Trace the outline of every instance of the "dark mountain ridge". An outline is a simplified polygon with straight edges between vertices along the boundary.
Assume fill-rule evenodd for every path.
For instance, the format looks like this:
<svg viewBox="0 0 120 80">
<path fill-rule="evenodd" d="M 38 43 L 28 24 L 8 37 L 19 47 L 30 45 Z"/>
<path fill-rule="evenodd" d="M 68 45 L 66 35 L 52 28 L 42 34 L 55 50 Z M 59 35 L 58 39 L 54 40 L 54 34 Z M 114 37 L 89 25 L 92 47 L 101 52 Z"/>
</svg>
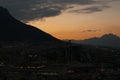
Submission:
<svg viewBox="0 0 120 80">
<path fill-rule="evenodd" d="M 35 27 L 25 24 L 11 16 L 11 15 L 8 10 L 2 7 L 0 7 L 0 61 L 1 59 L 0 63 L 7 64 L 22 65 L 29 64 L 30 61 L 33 60 L 32 58 L 34 58 L 33 64 L 34 63 L 36 62 L 40 62 L 38 63 L 39 65 L 41 60 L 42 62 L 42 55 L 44 55 L 48 53 L 53 52 L 53 53 L 57 52 L 56 49 L 62 45 L 64 45 L 64 43 L 60 40 L 45 32 Z M 35 58 L 34 57 L 30 57 L 31 55 L 33 56 L 37 56 Z"/>
<path fill-rule="evenodd" d="M 13 41 L 32 42 L 41 42 L 45 41 L 43 42 L 50 41 L 54 41 L 52 42 L 56 41 L 60 41 L 59 40 L 47 33 L 39 29 L 29 25 L 23 23 L 11 16 L 11 15 L 8 10 L 2 7 L 0 7 L 0 41 L 10 41 L 8 42 L 12 41 L 15 42 Z"/>
<path fill-rule="evenodd" d="M 120 47 L 120 37 L 117 36 L 117 35 L 110 33 L 108 34 L 106 34 L 102 36 L 99 38 L 96 37 L 83 40 L 73 40 L 73 43 L 77 43 L 91 45 L 101 46 L 110 47 Z"/>
</svg>

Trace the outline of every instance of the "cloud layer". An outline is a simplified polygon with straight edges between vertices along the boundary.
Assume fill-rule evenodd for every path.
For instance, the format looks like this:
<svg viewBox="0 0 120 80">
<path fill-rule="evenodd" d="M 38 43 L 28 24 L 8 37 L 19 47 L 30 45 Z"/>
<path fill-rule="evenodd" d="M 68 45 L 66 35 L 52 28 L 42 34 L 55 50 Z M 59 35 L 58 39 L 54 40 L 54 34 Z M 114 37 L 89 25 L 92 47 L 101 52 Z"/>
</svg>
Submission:
<svg viewBox="0 0 120 80">
<path fill-rule="evenodd" d="M 88 14 L 98 12 L 100 12 L 107 8 L 110 8 L 110 6 L 102 5 L 98 5 L 100 6 L 92 6 L 82 9 L 72 10 L 69 12 L 80 13 L 84 13 Z"/>
<path fill-rule="evenodd" d="M 81 32 L 97 32 L 101 30 L 96 29 L 87 29 L 89 30 L 84 30 Z"/>
<path fill-rule="evenodd" d="M 119 1 L 117 0 L 105 0 L 107 1 L 101 0 L 0 0 L 0 5 L 5 7 L 8 8 L 9 11 L 17 18 L 24 21 L 28 21 L 37 19 L 41 19 L 47 17 L 56 16 L 60 14 L 61 14 L 61 13 L 63 10 L 72 9 L 74 6 L 71 5 L 89 5 L 91 6 L 83 9 L 72 10 L 68 12 L 86 13 L 90 13 L 102 11 L 104 9 L 108 8 L 108 6 L 107 5 L 103 5 L 104 3 L 108 3 L 114 1 Z M 93 6 L 96 5 L 98 6 Z"/>
</svg>

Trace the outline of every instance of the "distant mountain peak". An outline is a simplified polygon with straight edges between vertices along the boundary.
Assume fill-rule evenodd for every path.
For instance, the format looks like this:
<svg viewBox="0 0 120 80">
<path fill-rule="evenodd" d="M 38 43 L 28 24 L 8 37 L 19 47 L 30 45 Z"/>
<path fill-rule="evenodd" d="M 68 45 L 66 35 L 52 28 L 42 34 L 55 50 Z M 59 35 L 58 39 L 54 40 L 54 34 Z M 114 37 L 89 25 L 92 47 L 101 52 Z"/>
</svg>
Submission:
<svg viewBox="0 0 120 80">
<path fill-rule="evenodd" d="M 110 34 L 105 34 L 102 36 L 98 38 L 95 37 L 87 39 L 80 41 L 74 41 L 74 43 L 77 43 L 91 45 L 101 46 L 112 47 L 119 47 L 120 49 L 120 37 L 112 33 L 108 33 Z"/>
<path fill-rule="evenodd" d="M 104 39 L 119 39 L 120 37 L 112 33 L 108 33 L 110 34 L 106 34 L 99 38 Z"/>
<path fill-rule="evenodd" d="M 109 34 L 105 34 L 102 36 L 118 36 L 112 33 L 107 33 Z"/>
</svg>

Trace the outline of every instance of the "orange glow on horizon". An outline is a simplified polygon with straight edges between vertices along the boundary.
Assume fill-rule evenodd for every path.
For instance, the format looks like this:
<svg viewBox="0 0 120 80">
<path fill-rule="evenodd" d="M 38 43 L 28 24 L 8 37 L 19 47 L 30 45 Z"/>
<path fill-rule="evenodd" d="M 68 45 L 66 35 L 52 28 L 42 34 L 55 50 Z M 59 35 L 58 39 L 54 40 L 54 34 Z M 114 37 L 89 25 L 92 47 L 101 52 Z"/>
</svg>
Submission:
<svg viewBox="0 0 120 80">
<path fill-rule="evenodd" d="M 81 39 L 85 39 L 93 37 L 99 37 L 105 34 L 112 33 L 117 35 L 120 36 L 120 17 L 119 19 L 120 15 L 120 11 L 117 4 L 119 3 L 115 3 L 113 4 L 114 6 L 108 9 L 104 10 L 103 11 L 90 14 L 77 14 L 71 13 L 73 14 L 65 12 L 58 16 L 45 18 L 45 21 L 43 18 L 43 21 L 41 20 L 30 21 L 26 24 L 29 24 L 35 26 L 40 29 L 41 29 L 46 32 L 52 35 L 57 38 L 62 39 L 74 39 L 76 40 Z"/>
<path fill-rule="evenodd" d="M 67 40 L 65 39 L 69 40 L 67 39 L 74 40 L 82 40 L 87 39 L 93 37 L 99 37 L 105 34 L 112 33 L 117 35 L 120 36 L 120 30 L 119 32 L 120 28 L 120 27 L 114 27 L 114 29 L 113 31 L 113 27 L 109 27 L 109 30 L 108 27 L 106 27 L 102 30 L 100 30 L 96 28 L 96 30 L 99 30 L 95 32 L 88 32 L 84 30 L 90 30 L 90 28 L 88 27 L 82 27 L 72 30 L 74 29 L 68 29 L 70 30 L 65 29 L 59 28 L 61 26 L 56 27 L 58 28 L 54 27 L 57 25 L 54 25 L 52 27 L 54 28 L 50 28 L 51 26 L 48 26 L 48 28 L 46 23 L 46 25 L 45 25 L 44 20 L 42 24 L 40 21 L 32 21 L 28 23 L 29 24 L 35 26 L 40 29 L 41 29 L 46 32 L 57 38 L 63 40 Z M 49 24 L 51 24 L 52 26 L 52 23 L 47 23 Z M 45 26 L 46 26 L 47 27 L 43 27 Z"/>
</svg>

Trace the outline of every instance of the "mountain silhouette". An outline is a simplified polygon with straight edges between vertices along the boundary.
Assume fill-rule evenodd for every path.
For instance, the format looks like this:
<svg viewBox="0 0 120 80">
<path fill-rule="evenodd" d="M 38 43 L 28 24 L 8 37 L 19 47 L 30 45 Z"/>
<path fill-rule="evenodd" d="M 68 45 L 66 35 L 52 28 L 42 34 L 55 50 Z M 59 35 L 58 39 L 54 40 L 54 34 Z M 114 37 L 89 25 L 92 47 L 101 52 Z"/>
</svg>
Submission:
<svg viewBox="0 0 120 80">
<path fill-rule="evenodd" d="M 35 42 L 50 41 L 59 41 L 59 40 L 47 33 L 37 28 L 23 23 L 16 19 L 12 16 L 11 15 L 7 9 L 2 7 L 0 7 L 0 41 L 10 41 L 8 42 L 12 41 L 16 41 L 29 42 Z"/>
<path fill-rule="evenodd" d="M 96 37 L 83 40 L 72 41 L 75 43 L 78 43 L 92 45 L 100 46 L 113 47 L 120 47 L 120 37 L 117 36 L 117 35 L 110 33 L 108 34 L 106 34 L 100 37 L 101 38 L 96 38 Z"/>
</svg>

